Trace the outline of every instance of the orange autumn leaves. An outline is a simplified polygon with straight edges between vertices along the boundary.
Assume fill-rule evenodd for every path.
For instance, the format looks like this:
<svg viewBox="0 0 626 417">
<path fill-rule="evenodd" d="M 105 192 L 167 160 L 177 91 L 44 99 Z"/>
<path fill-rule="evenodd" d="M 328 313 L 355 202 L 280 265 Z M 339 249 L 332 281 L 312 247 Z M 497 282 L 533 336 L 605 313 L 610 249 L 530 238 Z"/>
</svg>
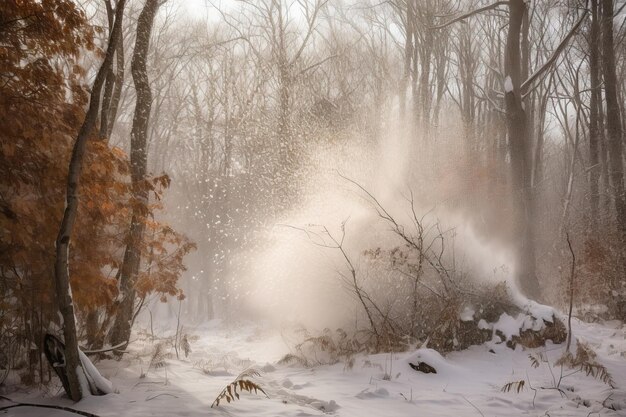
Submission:
<svg viewBox="0 0 626 417">
<path fill-rule="evenodd" d="M 64 206 L 65 181 L 72 144 L 84 115 L 88 87 L 84 71 L 80 65 L 81 54 L 99 54 L 94 45 L 94 33 L 84 13 L 71 0 L 4 0 L 0 7 L 0 295 L 15 298 L 14 315 L 36 310 L 56 321 L 53 284 L 54 244 Z M 155 219 L 155 213 L 162 209 L 158 200 L 169 184 L 169 178 L 164 175 L 147 180 L 143 185 L 150 192 L 151 202 L 136 202 L 132 197 L 128 157 L 123 151 L 95 138 L 89 143 L 80 186 L 80 206 L 71 248 L 70 273 L 74 299 L 81 312 L 111 307 L 118 293 L 117 275 L 124 254 L 132 207 L 139 206 L 146 217 L 147 231 L 141 244 L 144 263 L 137 284 L 139 297 L 153 293 L 182 296 L 176 282 L 184 270 L 183 257 L 195 247 L 188 239 Z"/>
</svg>

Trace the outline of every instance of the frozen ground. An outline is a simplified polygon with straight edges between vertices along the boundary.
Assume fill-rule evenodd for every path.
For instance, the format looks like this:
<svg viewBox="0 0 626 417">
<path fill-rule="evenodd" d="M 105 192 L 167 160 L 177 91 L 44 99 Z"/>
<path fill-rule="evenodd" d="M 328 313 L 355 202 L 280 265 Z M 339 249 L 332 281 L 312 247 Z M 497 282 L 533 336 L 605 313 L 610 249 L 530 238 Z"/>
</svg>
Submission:
<svg viewBox="0 0 626 417">
<path fill-rule="evenodd" d="M 560 384 L 561 368 L 553 364 L 565 347 L 552 345 L 539 349 L 513 351 L 502 345 L 482 345 L 441 358 L 435 351 L 423 350 L 400 354 L 385 354 L 357 357 L 351 370 L 343 363 L 309 369 L 294 365 L 277 365 L 278 358 L 289 351 L 280 332 L 265 326 L 249 323 L 229 328 L 215 321 L 188 331 L 198 338 L 190 343 L 194 352 L 186 359 L 168 358 L 164 367 L 147 369 L 153 345 L 142 337 L 134 343 L 122 362 L 106 361 L 96 364 L 102 373 L 112 380 L 118 393 L 100 397 L 89 397 L 75 405 L 53 393 L 14 393 L 9 396 L 18 401 L 65 405 L 104 416 L 311 416 L 326 414 L 349 417 L 386 416 L 611 416 L 626 415 L 626 328 L 618 323 L 590 324 L 575 321 L 575 334 L 598 352 L 598 360 L 608 368 L 615 382 L 615 389 L 583 373 L 565 369 Z M 257 380 L 271 398 L 243 393 L 240 400 L 211 409 L 211 403 L 224 387 L 244 369 L 253 366 L 263 374 Z M 25 407 L 3 411 L 0 415 L 67 417 L 67 412 Z M 408 364 L 420 359 L 429 362 L 438 370 L 437 374 L 423 374 L 411 369 Z M 521 391 L 501 392 L 506 383 L 525 380 L 525 388 Z M 528 354 L 542 352 L 546 361 L 537 368 L 532 368 Z M 10 404 L 1 400 L 0 407 Z"/>
</svg>

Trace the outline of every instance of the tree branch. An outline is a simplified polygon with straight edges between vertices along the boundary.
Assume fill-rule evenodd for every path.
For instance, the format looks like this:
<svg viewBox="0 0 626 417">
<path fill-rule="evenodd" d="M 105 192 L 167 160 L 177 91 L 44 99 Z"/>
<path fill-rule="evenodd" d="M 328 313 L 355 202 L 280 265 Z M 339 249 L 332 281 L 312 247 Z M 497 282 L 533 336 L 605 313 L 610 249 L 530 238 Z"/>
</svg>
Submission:
<svg viewBox="0 0 626 417">
<path fill-rule="evenodd" d="M 498 1 L 494 3 L 471 11 L 466 13 L 443 24 L 431 27 L 429 29 L 442 29 L 455 23 L 466 19 L 477 14 L 494 9 L 500 6 L 507 5 L 510 3 L 507 1 Z"/>
<path fill-rule="evenodd" d="M 8 398 L 9 397 L 0 396 L 0 398 L 8 401 L 14 403 L 13 405 L 2 407 L 0 407 L 0 411 L 8 410 L 9 409 L 19 407 L 31 407 L 52 409 L 56 409 L 80 415 L 87 417 L 99 417 L 98 415 L 87 412 L 74 409 L 68 407 L 53 405 L 44 404 L 26 403 L 22 403 L 14 401 Z"/>
<path fill-rule="evenodd" d="M 550 58 L 521 85 L 522 94 L 524 94 L 529 87 L 540 77 L 541 77 L 546 70 L 556 61 L 560 54 L 565 48 L 570 40 L 576 32 L 587 16 L 590 10 L 585 9 L 581 17 L 570 31 L 561 42 L 555 50 Z"/>
</svg>

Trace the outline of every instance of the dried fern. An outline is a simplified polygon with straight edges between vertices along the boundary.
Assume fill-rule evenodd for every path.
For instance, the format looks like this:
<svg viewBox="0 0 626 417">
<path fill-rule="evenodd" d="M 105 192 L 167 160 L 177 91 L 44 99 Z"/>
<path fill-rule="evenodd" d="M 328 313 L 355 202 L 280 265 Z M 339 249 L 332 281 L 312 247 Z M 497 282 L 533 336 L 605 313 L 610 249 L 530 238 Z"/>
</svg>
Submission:
<svg viewBox="0 0 626 417">
<path fill-rule="evenodd" d="M 323 335 L 314 337 L 310 337 L 303 341 L 303 342 L 296 346 L 297 349 L 300 350 L 308 344 L 312 347 L 317 349 L 323 352 L 327 352 L 332 355 L 337 351 L 337 347 L 335 343 L 330 334 L 328 329 L 325 329 Z"/>
<path fill-rule="evenodd" d="M 304 337 L 302 341 L 294 346 L 294 352 L 285 355 L 278 363 L 283 364 L 297 363 L 305 367 L 309 367 L 317 365 L 330 365 L 338 363 L 343 360 L 348 362 L 355 354 L 364 349 L 364 345 L 357 340 L 356 335 L 351 337 L 345 330 L 339 328 L 333 331 L 326 327 L 321 335 L 315 336 L 311 336 L 309 332 L 305 330 L 299 331 Z"/>
<path fill-rule="evenodd" d="M 591 376 L 614 388 L 614 382 L 611 375 L 608 370 L 605 366 L 596 362 L 597 363 L 583 363 L 580 367 L 581 370 L 585 372 L 587 376 Z"/>
<path fill-rule="evenodd" d="M 579 342 L 577 346 L 576 357 L 569 351 L 556 361 L 556 365 L 564 365 L 573 368 L 579 368 L 580 371 L 585 372 L 587 376 L 591 376 L 612 387 L 614 387 L 614 382 L 611 375 L 606 367 L 600 363 L 596 361 L 597 354 L 587 345 L 581 342 Z"/>
<path fill-rule="evenodd" d="M 528 356 L 531 362 L 531 366 L 534 368 L 538 368 L 540 365 L 540 361 L 538 357 L 533 354 L 529 354 Z"/>
<path fill-rule="evenodd" d="M 267 398 L 269 398 L 268 394 L 261 388 L 262 387 L 248 378 L 260 376 L 259 372 L 253 369 L 250 369 L 243 372 L 233 381 L 227 385 L 215 399 L 210 408 L 218 407 L 221 401 L 225 400 L 229 403 L 240 398 L 240 393 L 246 391 L 250 393 L 254 390 L 254 394 L 258 394 L 258 391 L 262 392 Z M 237 392 L 238 388 L 240 392 Z"/>
<path fill-rule="evenodd" d="M 163 342 L 156 345 L 155 347 L 149 363 L 148 369 L 156 369 L 164 367 L 167 365 L 166 359 L 171 355 L 167 352 L 165 346 L 166 344 Z"/>
<path fill-rule="evenodd" d="M 525 385 L 525 381 L 523 380 L 519 380 L 521 381 L 516 381 L 510 382 L 506 384 L 502 387 L 501 391 L 507 393 L 514 390 L 518 393 L 519 393 L 524 390 Z"/>
</svg>

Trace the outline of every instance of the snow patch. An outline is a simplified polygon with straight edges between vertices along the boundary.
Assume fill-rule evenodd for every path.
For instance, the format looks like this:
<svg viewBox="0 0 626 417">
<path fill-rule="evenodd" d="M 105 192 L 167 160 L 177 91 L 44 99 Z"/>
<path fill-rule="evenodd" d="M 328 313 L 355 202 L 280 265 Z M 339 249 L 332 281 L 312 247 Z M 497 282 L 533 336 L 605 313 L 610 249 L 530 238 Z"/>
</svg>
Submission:
<svg viewBox="0 0 626 417">
<path fill-rule="evenodd" d="M 387 389 L 383 388 L 379 388 L 372 391 L 369 387 L 356 395 L 357 398 L 362 399 L 369 399 L 384 398 L 389 397 L 389 392 Z"/>
<path fill-rule="evenodd" d="M 344 417 L 467 416 L 479 415 L 477 408 L 486 416 L 520 417 L 534 415 L 581 417 L 598 414 L 612 416 L 623 415 L 626 408 L 626 354 L 626 328 L 615 324 L 586 323 L 573 319 L 574 334 L 596 350 L 600 362 L 610 368 L 617 387 L 611 391 L 607 385 L 583 372 L 576 372 L 564 377 L 561 388 L 567 396 L 554 389 L 539 390 L 535 399 L 533 390 L 525 389 L 519 393 L 502 392 L 502 385 L 523 379 L 535 386 L 552 386 L 552 373 L 559 370 L 552 365 L 564 352 L 564 345 L 555 345 L 549 342 L 543 348 L 511 350 L 503 344 L 491 343 L 448 354 L 445 358 L 430 348 L 392 354 L 391 380 L 382 380 L 383 364 L 386 360 L 388 371 L 390 354 L 365 355 L 356 359 L 358 365 L 347 371 L 344 363 L 307 368 L 298 365 L 277 367 L 276 363 L 286 352 L 280 330 L 242 324 L 235 327 L 207 321 L 193 330 L 198 337 L 188 361 L 171 361 L 165 369 L 153 369 L 142 379 L 138 379 L 154 346 L 150 339 L 138 339 L 128 348 L 133 352 L 120 360 L 104 360 L 98 363 L 98 369 L 112 376 L 118 395 L 90 396 L 79 403 L 80 409 L 100 415 L 132 417 L 171 416 L 205 417 L 209 415 L 247 417 L 281 417 L 334 415 Z M 263 373 L 258 381 L 272 399 L 246 393 L 238 400 L 207 412 L 213 399 L 232 378 L 203 375 L 194 364 L 201 360 L 217 363 L 225 356 L 237 358 L 254 358 L 254 363 L 233 361 L 229 371 L 235 375 L 249 366 L 259 369 L 268 362 L 277 369 L 270 373 Z M 66 406 L 67 398 L 32 392 L 12 393 L 12 399 L 24 402 L 42 402 Z M 425 362 L 437 369 L 437 374 L 425 374 L 409 369 L 409 363 Z M 528 353 L 541 354 L 548 362 L 535 369 L 530 366 Z M 23 406 L 10 415 L 27 417 L 46 415 Z M 534 323 L 522 314 L 504 319 L 527 325 Z M 280 386 L 287 380 L 294 384 L 290 389 Z M 377 366 L 365 366 L 371 362 Z M 488 326 L 485 321 L 478 324 Z"/>
<path fill-rule="evenodd" d="M 114 392 L 112 384 L 110 381 L 103 377 L 94 365 L 84 353 L 79 350 L 79 355 L 81 362 L 83 368 L 86 376 L 89 382 L 89 386 L 96 389 L 90 391 L 99 391 L 105 394 L 109 394 Z M 83 374 L 80 371 L 79 374 Z M 82 387 L 82 380 L 81 385 Z"/>
<path fill-rule="evenodd" d="M 308 404 L 311 406 L 325 413 L 330 413 L 336 411 L 339 407 L 335 400 L 330 400 L 329 402 L 323 401 L 314 401 Z"/>
<path fill-rule="evenodd" d="M 276 371 L 276 368 L 269 363 L 266 363 L 262 368 L 261 366 L 261 371 L 263 371 L 265 373 L 273 372 Z"/>
<path fill-rule="evenodd" d="M 460 315 L 460 320 L 464 322 L 467 322 L 475 320 L 474 319 L 475 310 L 471 307 L 470 306 L 466 306 Z"/>
<path fill-rule="evenodd" d="M 504 86 L 504 88 L 506 93 L 510 93 L 513 92 L 514 88 L 513 87 L 513 83 L 511 77 L 507 75 L 505 79 Z"/>
<path fill-rule="evenodd" d="M 494 332 L 499 331 L 503 334 L 506 340 L 510 340 L 514 336 L 519 336 L 520 329 L 522 328 L 526 317 L 525 315 L 519 315 L 516 319 L 506 313 L 502 313 L 502 314 L 497 322 L 493 324 L 493 328 Z"/>
<path fill-rule="evenodd" d="M 556 314 L 554 308 L 549 306 L 543 305 L 529 299 L 526 304 L 524 309 L 528 314 L 537 319 L 552 323 Z"/>
<path fill-rule="evenodd" d="M 80 366 L 76 366 L 76 374 L 78 378 L 81 392 L 82 393 L 82 397 L 85 398 L 91 395 L 90 385 L 85 372 L 84 371 Z"/>
</svg>

